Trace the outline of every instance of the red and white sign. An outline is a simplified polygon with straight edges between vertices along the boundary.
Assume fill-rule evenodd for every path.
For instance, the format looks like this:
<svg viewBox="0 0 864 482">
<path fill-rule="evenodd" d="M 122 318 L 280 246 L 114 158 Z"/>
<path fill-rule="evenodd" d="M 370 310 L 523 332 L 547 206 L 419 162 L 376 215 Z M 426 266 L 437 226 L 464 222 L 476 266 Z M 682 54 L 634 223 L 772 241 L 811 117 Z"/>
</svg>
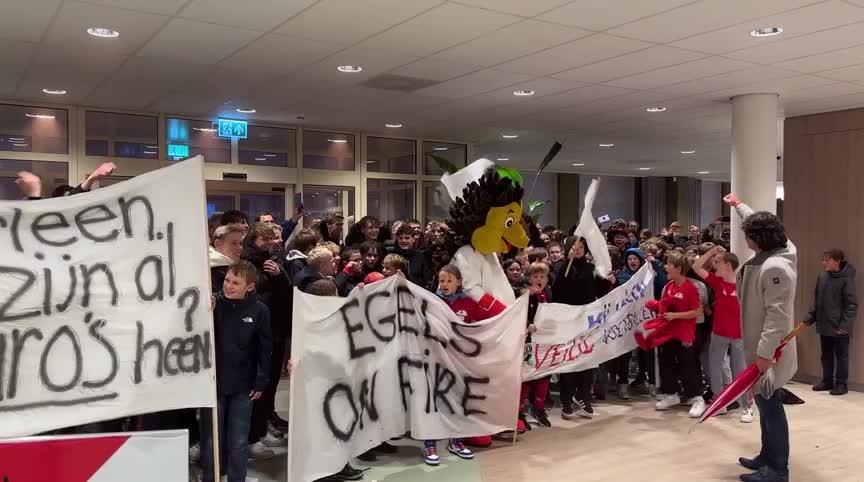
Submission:
<svg viewBox="0 0 864 482">
<path fill-rule="evenodd" d="M 0 440 L 0 482 L 129 482 L 188 481 L 188 433 L 183 430 L 170 431 L 83 435 L 32 437 Z"/>
</svg>

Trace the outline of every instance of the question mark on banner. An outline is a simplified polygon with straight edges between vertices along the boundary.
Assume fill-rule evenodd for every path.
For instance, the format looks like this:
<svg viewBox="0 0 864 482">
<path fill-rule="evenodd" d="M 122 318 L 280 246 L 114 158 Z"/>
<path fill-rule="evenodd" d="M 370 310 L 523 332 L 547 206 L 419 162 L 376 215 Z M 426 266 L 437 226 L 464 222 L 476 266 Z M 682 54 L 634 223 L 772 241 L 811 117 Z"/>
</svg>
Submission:
<svg viewBox="0 0 864 482">
<path fill-rule="evenodd" d="M 178 308 L 184 308 L 186 303 L 185 302 L 187 298 L 192 298 L 190 305 L 186 308 L 185 321 L 187 333 L 192 331 L 192 315 L 197 308 L 200 302 L 200 293 L 197 287 L 191 287 L 184 290 L 178 298 Z"/>
</svg>

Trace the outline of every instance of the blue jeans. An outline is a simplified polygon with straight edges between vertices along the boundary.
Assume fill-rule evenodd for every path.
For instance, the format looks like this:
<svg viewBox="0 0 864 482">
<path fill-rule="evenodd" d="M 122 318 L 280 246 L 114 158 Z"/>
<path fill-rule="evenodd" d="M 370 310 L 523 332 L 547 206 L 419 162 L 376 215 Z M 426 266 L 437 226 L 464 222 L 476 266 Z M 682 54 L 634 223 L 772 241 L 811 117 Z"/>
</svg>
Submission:
<svg viewBox="0 0 864 482">
<path fill-rule="evenodd" d="M 217 405 L 220 457 L 220 472 L 227 475 L 228 482 L 245 482 L 247 471 L 248 438 L 250 428 L 253 403 L 250 399 L 248 393 L 238 393 L 229 395 L 219 394 L 217 398 Z M 214 482 L 212 427 L 212 419 L 211 410 L 201 409 L 201 456 L 204 482 Z"/>
<path fill-rule="evenodd" d="M 762 447 L 759 457 L 771 469 L 778 475 L 788 478 L 789 470 L 789 455 L 790 449 L 789 430 L 780 390 L 776 390 L 768 400 L 758 393 L 754 398 L 759 411 L 762 440 Z"/>
</svg>

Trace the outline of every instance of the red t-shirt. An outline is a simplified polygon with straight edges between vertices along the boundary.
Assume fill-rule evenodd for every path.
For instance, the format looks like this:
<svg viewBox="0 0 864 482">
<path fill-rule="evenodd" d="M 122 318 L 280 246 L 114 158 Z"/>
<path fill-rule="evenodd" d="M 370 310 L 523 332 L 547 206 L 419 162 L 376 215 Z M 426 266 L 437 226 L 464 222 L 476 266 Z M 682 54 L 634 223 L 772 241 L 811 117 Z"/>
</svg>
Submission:
<svg viewBox="0 0 864 482">
<path fill-rule="evenodd" d="M 668 312 L 677 313 L 685 312 L 697 309 L 702 304 L 696 287 L 686 279 L 685 282 L 679 286 L 672 281 L 668 282 L 664 288 L 660 302 L 661 306 L 661 314 Z M 674 338 L 684 343 L 693 343 L 695 339 L 696 319 L 681 319 L 672 321 L 673 326 Z"/>
<path fill-rule="evenodd" d="M 737 288 L 735 283 L 729 283 L 712 273 L 709 274 L 705 281 L 714 290 L 715 298 L 713 325 L 713 333 L 719 336 L 734 339 L 742 339 L 742 325 L 740 313 L 740 306 L 737 294 Z"/>
</svg>

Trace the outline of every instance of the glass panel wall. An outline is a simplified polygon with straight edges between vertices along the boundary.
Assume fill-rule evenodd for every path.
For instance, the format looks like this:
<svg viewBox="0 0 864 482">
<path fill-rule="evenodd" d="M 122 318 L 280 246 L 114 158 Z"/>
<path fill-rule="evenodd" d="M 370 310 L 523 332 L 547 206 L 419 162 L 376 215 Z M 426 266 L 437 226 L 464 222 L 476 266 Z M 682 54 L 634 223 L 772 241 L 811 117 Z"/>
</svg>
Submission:
<svg viewBox="0 0 864 482">
<path fill-rule="evenodd" d="M 355 136 L 348 134 L 343 134 L 304 130 L 303 135 L 303 167 L 311 169 L 323 169 L 349 171 L 355 170 L 355 163 L 354 156 Z"/>
<path fill-rule="evenodd" d="M 296 131 L 292 129 L 248 125 L 248 138 L 238 140 L 239 152 L 239 164 L 296 168 Z"/>
<path fill-rule="evenodd" d="M 440 169 L 432 156 L 437 156 L 450 162 L 458 168 L 466 167 L 467 163 L 467 145 L 461 144 L 456 144 L 428 141 L 422 141 L 422 148 L 424 159 L 424 173 L 427 175 L 434 175 L 439 176 L 444 174 L 444 170 Z"/>
<path fill-rule="evenodd" d="M 38 176 L 42 182 L 42 197 L 50 197 L 52 191 L 57 187 L 68 183 L 68 167 L 66 163 L 61 162 L 6 160 L 0 158 L 0 200 L 20 200 L 26 197 L 15 182 L 18 177 L 18 173 L 22 171 L 28 171 Z"/>
<path fill-rule="evenodd" d="M 416 174 L 416 142 L 412 140 L 375 137 L 367 137 L 366 168 L 368 172 L 403 174 Z"/>
<path fill-rule="evenodd" d="M 159 159 L 158 132 L 158 117 L 93 111 L 87 111 L 85 117 L 85 132 L 86 156 Z"/>
<path fill-rule="evenodd" d="M 218 137 L 216 128 L 212 122 L 208 121 L 192 120 L 173 118 L 166 118 L 167 159 L 171 161 L 183 160 L 198 155 L 202 155 L 206 162 L 217 163 L 230 163 L 231 155 L 231 143 L 230 139 Z"/>
<path fill-rule="evenodd" d="M 68 115 L 67 110 L 0 104 L 0 151 L 64 154 L 68 153 Z"/>
<path fill-rule="evenodd" d="M 387 224 L 393 220 L 411 218 L 415 216 L 415 189 L 416 181 L 410 180 L 375 179 L 367 179 L 367 215 L 375 216 Z"/>
</svg>

